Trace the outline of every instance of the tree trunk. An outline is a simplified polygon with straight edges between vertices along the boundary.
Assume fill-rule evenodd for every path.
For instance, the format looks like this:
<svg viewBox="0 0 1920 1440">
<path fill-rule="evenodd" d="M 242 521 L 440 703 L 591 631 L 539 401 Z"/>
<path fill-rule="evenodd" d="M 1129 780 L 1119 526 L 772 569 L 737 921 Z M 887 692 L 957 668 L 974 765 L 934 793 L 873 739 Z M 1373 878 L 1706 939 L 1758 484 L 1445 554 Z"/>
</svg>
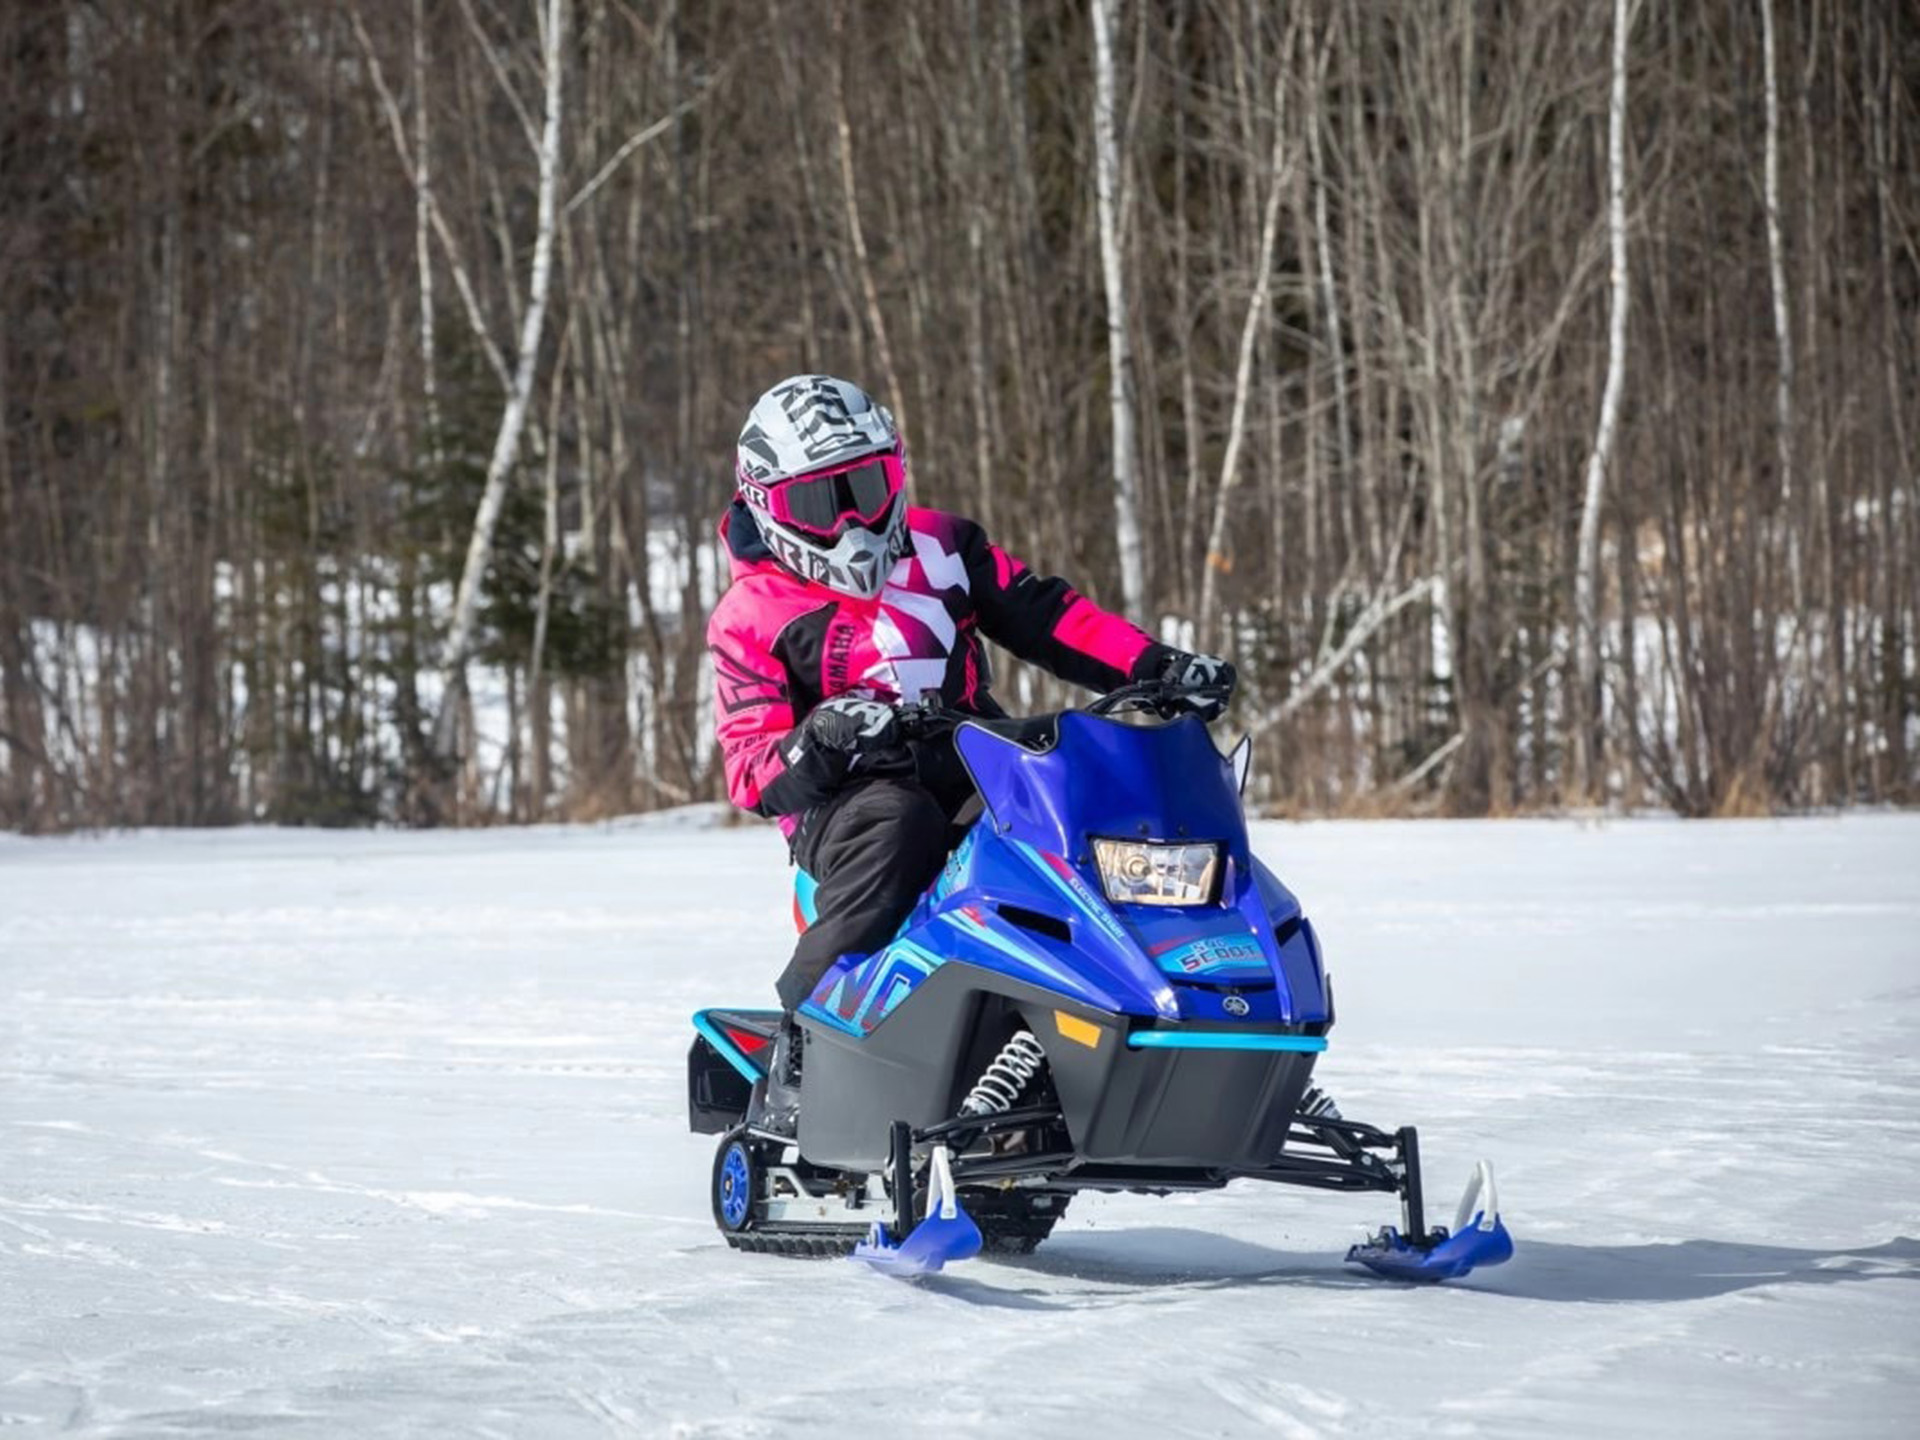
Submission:
<svg viewBox="0 0 1920 1440">
<path fill-rule="evenodd" d="M 442 755 L 452 754 L 455 722 L 465 690 L 465 664 L 473 642 L 480 587 L 523 430 L 537 361 L 550 281 L 562 113 L 563 31 L 567 9 L 566 0 L 548 0 L 544 28 L 545 119 L 540 143 L 537 234 L 515 372 L 489 464 L 484 492 L 474 522 L 456 597 L 442 669 L 443 694 L 435 731 L 435 749 Z"/>
<path fill-rule="evenodd" d="M 1791 603 L 1796 622 L 1805 622 L 1801 542 L 1795 482 L 1794 354 L 1790 320 L 1791 307 L 1786 285 L 1779 185 L 1779 113 L 1773 0 L 1758 0 L 1762 22 L 1765 110 L 1764 167 L 1763 185 L 1768 260 L 1777 361 L 1775 396 L 1776 420 L 1776 453 L 1779 476 L 1779 528 L 1784 537 L 1788 563 Z"/>
<path fill-rule="evenodd" d="M 412 56 L 415 113 L 414 141 L 416 202 L 415 245 L 420 314 L 421 379 L 428 458 L 437 468 L 440 463 L 441 431 L 438 403 L 434 290 L 431 246 L 433 203 L 430 138 L 430 112 L 427 85 L 423 0 L 412 0 L 413 39 Z"/>
<path fill-rule="evenodd" d="M 846 76 L 843 64 L 845 12 L 844 0 L 836 0 L 832 18 L 834 82 L 829 88 L 833 98 L 837 150 L 846 223 L 865 306 L 866 318 L 878 351 L 889 403 L 904 426 L 908 399 L 894 360 L 861 220 L 852 149 L 852 132 L 846 102 Z"/>
<path fill-rule="evenodd" d="M 1588 462 L 1578 541 L 1575 618 L 1577 700 L 1568 710 L 1577 730 L 1577 793 L 1585 800 L 1602 799 L 1606 780 L 1601 771 L 1602 711 L 1599 659 L 1600 624 L 1598 610 L 1601 514 L 1606 477 L 1615 445 L 1625 370 L 1629 295 L 1625 195 L 1625 145 L 1629 0 L 1615 0 L 1608 130 L 1608 185 L 1607 224 L 1610 254 L 1608 313 L 1608 363 L 1596 435 Z"/>
<path fill-rule="evenodd" d="M 1285 75 L 1283 66 L 1274 88 L 1273 138 L 1267 169 L 1268 194 L 1258 242 L 1256 276 L 1242 324 L 1229 429 L 1217 484 L 1204 561 L 1198 624 L 1201 643 L 1219 644 L 1224 637 L 1216 633 L 1217 577 L 1226 558 L 1223 552 L 1229 504 L 1238 479 L 1239 454 L 1244 440 L 1255 343 L 1269 308 L 1275 245 L 1282 197 L 1286 185 L 1285 132 Z"/>
<path fill-rule="evenodd" d="M 1102 273 L 1106 299 L 1115 512 L 1122 604 L 1127 614 L 1138 619 L 1145 616 L 1144 542 L 1141 529 L 1138 464 L 1130 338 L 1130 323 L 1121 229 L 1124 219 L 1116 202 L 1120 187 L 1121 158 L 1115 122 L 1115 86 L 1113 39 L 1116 0 L 1094 0 L 1091 9 L 1094 43 L 1095 81 L 1094 123 L 1096 187 Z"/>
</svg>

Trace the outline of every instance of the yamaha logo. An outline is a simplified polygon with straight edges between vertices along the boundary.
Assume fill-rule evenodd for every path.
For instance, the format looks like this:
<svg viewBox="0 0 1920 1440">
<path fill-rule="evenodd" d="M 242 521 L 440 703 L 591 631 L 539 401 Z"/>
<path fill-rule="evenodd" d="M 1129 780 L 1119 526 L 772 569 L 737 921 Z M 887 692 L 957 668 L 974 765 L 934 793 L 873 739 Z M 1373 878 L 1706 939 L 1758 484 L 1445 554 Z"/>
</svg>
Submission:
<svg viewBox="0 0 1920 1440">
<path fill-rule="evenodd" d="M 1236 994 L 1227 996 L 1223 1002 L 1223 1007 L 1227 1014 L 1236 1018 L 1244 1018 L 1250 1013 L 1251 1005 L 1242 997 Z"/>
</svg>

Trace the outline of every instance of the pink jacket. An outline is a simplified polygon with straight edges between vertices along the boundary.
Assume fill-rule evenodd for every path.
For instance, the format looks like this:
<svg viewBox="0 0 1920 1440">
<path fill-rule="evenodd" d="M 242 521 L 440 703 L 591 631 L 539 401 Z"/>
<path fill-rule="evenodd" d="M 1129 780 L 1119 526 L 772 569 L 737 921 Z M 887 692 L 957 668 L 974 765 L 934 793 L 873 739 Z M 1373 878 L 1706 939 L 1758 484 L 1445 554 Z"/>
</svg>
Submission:
<svg viewBox="0 0 1920 1440">
<path fill-rule="evenodd" d="M 1093 605 L 1060 579 L 1040 577 L 989 541 L 979 524 L 958 516 L 919 507 L 907 511 L 912 554 L 898 563 L 878 596 L 865 601 L 801 579 L 775 563 L 745 507 L 735 502 L 721 526 L 734 578 L 710 617 L 707 633 L 716 679 L 716 723 L 731 801 L 743 808 L 778 817 L 790 833 L 800 814 L 829 797 L 807 776 L 786 767 L 780 743 L 817 702 L 842 694 L 909 702 L 935 690 L 950 709 L 990 716 L 1003 714 L 988 692 L 991 676 L 982 636 L 1070 682 L 1108 691 L 1134 677 L 1149 649 L 1163 649 L 1132 624 Z"/>
</svg>

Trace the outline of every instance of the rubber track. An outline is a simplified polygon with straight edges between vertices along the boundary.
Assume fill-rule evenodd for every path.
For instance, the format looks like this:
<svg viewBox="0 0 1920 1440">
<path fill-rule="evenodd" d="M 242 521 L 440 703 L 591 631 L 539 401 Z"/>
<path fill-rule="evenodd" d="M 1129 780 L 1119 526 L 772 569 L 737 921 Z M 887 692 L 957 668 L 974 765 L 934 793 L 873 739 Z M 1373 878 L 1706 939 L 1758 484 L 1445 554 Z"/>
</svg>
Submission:
<svg viewBox="0 0 1920 1440">
<path fill-rule="evenodd" d="M 1037 1210 L 1019 1197 L 989 1197 L 967 1194 L 962 1197 L 983 1234 L 983 1254 L 1028 1255 L 1047 1239 L 1066 1210 L 1069 1196 L 1058 1196 L 1051 1210 Z"/>
<path fill-rule="evenodd" d="M 726 1234 L 725 1238 L 732 1247 L 745 1252 L 769 1254 L 798 1259 L 819 1259 L 840 1258 L 851 1254 L 856 1244 L 866 1236 L 863 1230 L 811 1234 L 769 1231 L 751 1231 Z"/>
<path fill-rule="evenodd" d="M 1036 1212 L 1015 1206 L 999 1212 L 987 1205 L 976 1218 L 982 1231 L 984 1254 L 1029 1255 L 1048 1237 L 1066 1207 L 1063 1199 L 1054 1212 Z M 724 1234 L 729 1244 L 737 1250 L 800 1259 L 841 1258 L 851 1254 L 856 1244 L 866 1236 L 863 1229 L 824 1234 L 774 1231 L 751 1231 Z"/>
</svg>

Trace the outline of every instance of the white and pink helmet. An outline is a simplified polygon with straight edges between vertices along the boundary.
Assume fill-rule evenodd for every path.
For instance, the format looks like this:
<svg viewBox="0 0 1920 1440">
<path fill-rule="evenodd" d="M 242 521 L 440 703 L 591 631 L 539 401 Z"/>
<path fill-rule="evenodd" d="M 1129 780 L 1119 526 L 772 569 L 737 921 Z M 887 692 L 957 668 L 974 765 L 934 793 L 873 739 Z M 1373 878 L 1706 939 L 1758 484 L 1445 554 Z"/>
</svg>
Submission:
<svg viewBox="0 0 1920 1440">
<path fill-rule="evenodd" d="M 753 406 L 737 443 L 736 488 L 778 562 L 798 576 L 860 599 L 878 595 L 895 563 L 907 554 L 904 445 L 890 413 L 854 384 L 829 376 L 813 374 L 790 377 L 766 391 Z"/>
</svg>

